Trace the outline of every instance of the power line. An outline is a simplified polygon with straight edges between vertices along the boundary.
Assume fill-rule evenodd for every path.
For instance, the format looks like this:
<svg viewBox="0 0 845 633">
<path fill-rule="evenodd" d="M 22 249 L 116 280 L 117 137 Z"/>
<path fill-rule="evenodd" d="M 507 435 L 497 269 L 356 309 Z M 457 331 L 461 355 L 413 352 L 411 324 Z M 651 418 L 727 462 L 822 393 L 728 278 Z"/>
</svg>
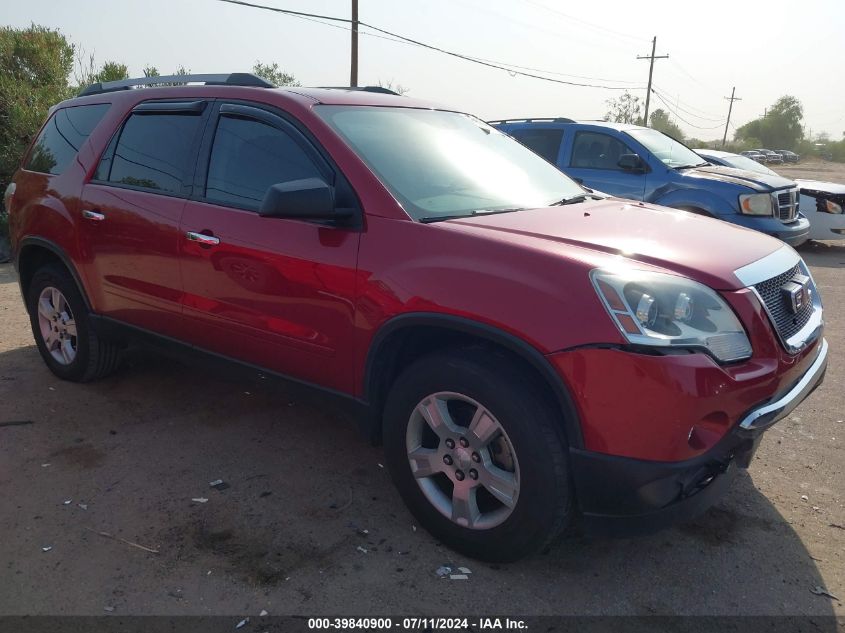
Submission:
<svg viewBox="0 0 845 633">
<path fill-rule="evenodd" d="M 687 125 L 694 128 L 702 130 L 709 130 L 721 128 L 721 122 L 719 125 L 710 127 L 701 126 L 691 123 L 679 115 L 673 109 L 669 104 L 658 92 L 654 91 L 655 96 L 663 103 L 667 110 L 671 113 L 678 119 Z"/>
<path fill-rule="evenodd" d="M 401 41 L 473 63 L 507 72 L 512 75 L 517 75 L 559 84 L 580 87 L 596 88 L 610 90 L 628 90 L 628 87 L 620 86 L 612 86 L 575 82 L 552 78 L 511 68 L 501 64 L 486 61 L 446 49 L 401 35 L 359 20 L 357 24 Z M 216 0 L 221 2 L 258 9 L 299 17 L 327 20 L 350 24 L 354 21 L 349 19 L 284 9 L 257 4 L 240 0 Z"/>
<path fill-rule="evenodd" d="M 680 103 L 685 103 L 677 99 L 676 104 L 676 108 L 695 118 L 700 119 L 706 121 L 717 122 L 721 122 L 721 117 L 703 116 L 690 111 L 680 106 Z M 653 92 L 664 92 L 663 89 L 655 85 L 653 88 Z M 692 107 L 687 105 L 688 107 Z"/>
<path fill-rule="evenodd" d="M 704 121 L 721 121 L 723 117 L 714 117 L 712 112 L 707 112 L 678 99 L 675 106 L 682 112 L 685 112 L 691 116 Z M 653 89 L 657 92 L 662 92 L 665 96 L 668 92 L 656 84 L 654 84 Z M 679 105 L 683 103 L 687 108 L 683 108 Z M 707 115 L 706 117 L 698 113 L 703 113 Z"/>
</svg>

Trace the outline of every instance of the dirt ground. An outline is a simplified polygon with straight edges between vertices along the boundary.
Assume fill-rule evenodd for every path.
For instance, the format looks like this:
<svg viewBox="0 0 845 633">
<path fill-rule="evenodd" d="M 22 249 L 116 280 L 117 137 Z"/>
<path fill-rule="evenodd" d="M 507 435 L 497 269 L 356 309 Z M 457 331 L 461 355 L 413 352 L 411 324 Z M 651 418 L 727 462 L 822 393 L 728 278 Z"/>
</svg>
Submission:
<svg viewBox="0 0 845 633">
<path fill-rule="evenodd" d="M 0 268 L 0 614 L 141 614 L 256 615 L 264 608 L 272 614 L 642 614 L 845 614 L 845 425 L 845 362 L 845 244 L 815 243 L 803 249 L 826 301 L 831 361 L 825 385 L 766 436 L 748 474 L 740 477 L 730 495 L 698 520 L 644 538 L 609 540 L 572 536 L 545 553 L 511 565 L 488 565 L 456 555 L 416 526 L 391 485 L 380 450 L 361 441 L 349 412 L 320 394 L 231 367 L 181 362 L 149 352 L 133 352 L 118 375 L 91 385 L 63 383 L 48 372 L 34 346 L 12 266 Z M 472 571 L 467 581 L 440 579 L 435 572 L 443 564 L 465 565 Z M 231 486 L 221 492 L 208 486 L 219 477 Z M 813 594 L 821 586 L 841 600 Z"/>
<path fill-rule="evenodd" d="M 796 164 L 788 164 L 780 166 L 774 165 L 770 166 L 773 170 L 785 177 L 796 179 L 810 179 L 845 184 L 845 163 L 839 163 L 813 159 L 809 160 L 803 160 Z"/>
</svg>

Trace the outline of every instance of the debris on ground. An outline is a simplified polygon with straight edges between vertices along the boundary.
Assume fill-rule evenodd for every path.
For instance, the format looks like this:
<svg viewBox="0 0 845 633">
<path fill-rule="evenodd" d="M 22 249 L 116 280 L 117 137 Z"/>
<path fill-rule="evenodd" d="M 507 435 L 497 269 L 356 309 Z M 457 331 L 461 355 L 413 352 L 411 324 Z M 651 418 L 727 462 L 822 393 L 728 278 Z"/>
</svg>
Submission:
<svg viewBox="0 0 845 633">
<path fill-rule="evenodd" d="M 72 503 L 72 499 L 65 499 L 67 500 L 63 501 L 63 505 L 65 505 L 66 506 L 71 504 Z"/>
<path fill-rule="evenodd" d="M 360 552 L 364 554 L 367 554 L 368 552 L 369 551 L 365 548 L 361 546 L 358 546 L 357 549 Z"/>
<path fill-rule="evenodd" d="M 88 504 L 80 503 L 78 503 L 77 506 L 81 509 L 85 511 L 87 511 L 88 507 Z"/>
<path fill-rule="evenodd" d="M 840 599 L 827 591 L 824 587 L 820 586 L 813 586 L 810 590 L 813 594 L 826 597 L 838 601 Z"/>
<path fill-rule="evenodd" d="M 801 500 L 806 501 L 810 500 L 806 494 L 805 495 L 801 495 Z"/>
<path fill-rule="evenodd" d="M 268 611 L 262 609 L 260 613 L 259 612 L 259 617 L 266 617 L 268 614 L 269 616 Z"/>
<path fill-rule="evenodd" d="M 441 578 L 449 577 L 450 580 L 468 580 L 471 573 L 472 573 L 470 569 L 466 567 L 458 567 L 455 569 L 448 565 L 443 565 L 436 570 L 436 575 Z"/>
<path fill-rule="evenodd" d="M 366 529 L 358 529 L 357 532 L 357 534 L 361 536 L 365 536 L 369 534 L 369 531 Z"/>
<path fill-rule="evenodd" d="M 115 540 L 136 548 L 146 551 L 150 553 L 159 554 L 159 550 L 150 548 L 127 540 L 117 536 L 111 534 L 106 532 L 97 531 L 87 527 L 83 529 L 110 539 Z"/>
<path fill-rule="evenodd" d="M 55 391 L 55 388 L 51 386 L 50 386 L 47 388 L 51 391 Z"/>
<path fill-rule="evenodd" d="M 10 421 L 0 422 L 0 427 L 6 427 L 17 426 L 30 425 L 34 422 L 30 420 L 20 420 L 18 421 Z"/>
<path fill-rule="evenodd" d="M 235 629 L 239 629 L 243 627 L 250 622 L 248 617 L 239 622 L 235 627 Z"/>
<path fill-rule="evenodd" d="M 227 483 L 221 479 L 218 479 L 213 481 L 209 482 L 209 486 L 216 489 L 216 490 L 221 491 L 226 489 L 230 487 L 228 483 Z"/>
<path fill-rule="evenodd" d="M 466 567 L 458 567 L 457 571 L 460 573 L 456 574 L 450 574 L 450 580 L 468 580 L 471 573 L 472 573 L 470 569 Z"/>
<path fill-rule="evenodd" d="M 378 463 L 378 467 L 383 469 L 384 467 L 385 466 L 381 463 Z"/>
<path fill-rule="evenodd" d="M 113 612 L 115 611 L 115 607 L 111 606 L 106 606 L 102 609 L 106 612 Z"/>
<path fill-rule="evenodd" d="M 44 553 L 51 551 L 54 548 L 51 546 L 46 546 L 41 548 Z"/>
<path fill-rule="evenodd" d="M 416 532 L 417 531 L 417 527 L 414 525 L 411 526 L 413 532 Z"/>
<path fill-rule="evenodd" d="M 41 466 L 43 468 L 49 467 L 52 464 L 48 463 L 42 463 Z"/>
<path fill-rule="evenodd" d="M 830 522 L 829 527 L 837 528 L 838 529 L 845 530 L 845 526 L 839 524 L 831 523 Z"/>
<path fill-rule="evenodd" d="M 191 501 L 194 502 L 203 504 L 208 502 L 208 498 L 200 497 L 196 498 L 192 498 Z"/>
</svg>

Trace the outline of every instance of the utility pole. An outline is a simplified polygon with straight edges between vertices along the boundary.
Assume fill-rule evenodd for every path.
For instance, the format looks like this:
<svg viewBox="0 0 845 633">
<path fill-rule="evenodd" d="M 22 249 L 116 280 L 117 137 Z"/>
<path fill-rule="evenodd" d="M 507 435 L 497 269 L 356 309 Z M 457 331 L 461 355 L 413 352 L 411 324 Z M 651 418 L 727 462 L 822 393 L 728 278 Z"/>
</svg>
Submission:
<svg viewBox="0 0 845 633">
<path fill-rule="evenodd" d="M 649 74 L 646 99 L 644 119 L 644 125 L 648 126 L 648 119 L 653 72 L 654 62 L 655 59 L 665 59 L 669 57 L 669 55 L 655 56 L 656 46 L 656 35 L 652 42 L 652 50 L 651 55 L 645 56 L 637 56 L 637 59 L 649 59 L 650 61 Z"/>
<path fill-rule="evenodd" d="M 735 97 L 735 87 L 733 87 L 731 97 L 723 97 L 730 101 L 729 106 L 729 110 L 724 133 L 723 138 L 722 147 L 724 148 L 726 143 L 726 139 L 730 122 L 731 115 L 733 102 L 741 100 L 743 99 Z"/>
<path fill-rule="evenodd" d="M 352 8 L 351 49 L 351 59 L 350 86 L 357 87 L 358 83 L 358 0 L 352 0 Z"/>
</svg>

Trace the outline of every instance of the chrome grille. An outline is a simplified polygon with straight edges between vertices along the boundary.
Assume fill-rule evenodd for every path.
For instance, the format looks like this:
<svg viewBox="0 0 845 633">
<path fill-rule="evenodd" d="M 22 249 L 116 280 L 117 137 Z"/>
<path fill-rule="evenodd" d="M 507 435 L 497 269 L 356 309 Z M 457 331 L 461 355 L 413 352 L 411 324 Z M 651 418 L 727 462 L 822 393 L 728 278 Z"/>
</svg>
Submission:
<svg viewBox="0 0 845 633">
<path fill-rule="evenodd" d="M 775 327 L 782 339 L 788 340 L 802 329 L 809 321 L 815 310 L 815 301 L 807 301 L 798 313 L 793 313 L 783 293 L 783 286 L 801 272 L 799 265 L 795 265 L 794 267 L 779 275 L 754 285 L 755 289 L 759 294 L 767 309 Z M 816 287 L 811 284 L 811 292 L 816 293 Z"/>
<path fill-rule="evenodd" d="M 783 191 L 773 194 L 775 205 L 775 215 L 783 222 L 791 222 L 795 220 L 797 216 L 799 196 L 798 189 L 794 189 Z"/>
</svg>

